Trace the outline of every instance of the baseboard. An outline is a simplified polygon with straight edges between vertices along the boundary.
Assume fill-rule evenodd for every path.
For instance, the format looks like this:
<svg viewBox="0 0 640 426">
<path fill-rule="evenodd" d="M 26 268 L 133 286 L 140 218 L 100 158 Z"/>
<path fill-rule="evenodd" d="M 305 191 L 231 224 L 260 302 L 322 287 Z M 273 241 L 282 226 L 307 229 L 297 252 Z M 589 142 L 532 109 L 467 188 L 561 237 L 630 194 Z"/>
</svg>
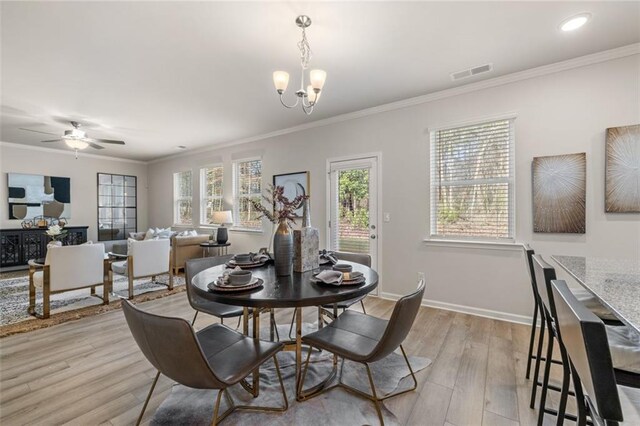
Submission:
<svg viewBox="0 0 640 426">
<path fill-rule="evenodd" d="M 421 305 L 424 306 L 447 310 L 457 312 L 504 321 L 527 325 L 531 325 L 532 318 L 527 316 L 520 315 L 485 309 L 436 301 L 435 300 L 423 299 Z M 378 297 L 390 300 L 397 300 L 403 296 L 392 293 L 381 292 Z"/>
</svg>

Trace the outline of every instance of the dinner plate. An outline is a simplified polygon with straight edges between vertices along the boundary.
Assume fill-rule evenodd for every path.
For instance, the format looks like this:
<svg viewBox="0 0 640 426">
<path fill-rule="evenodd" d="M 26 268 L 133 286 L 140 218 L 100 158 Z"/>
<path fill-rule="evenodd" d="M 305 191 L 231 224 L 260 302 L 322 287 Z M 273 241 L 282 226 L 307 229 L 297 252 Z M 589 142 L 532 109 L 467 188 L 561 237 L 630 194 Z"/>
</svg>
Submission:
<svg viewBox="0 0 640 426">
<path fill-rule="evenodd" d="M 237 262 L 233 260 L 229 260 L 226 264 L 226 266 L 232 268 L 239 267 L 243 269 L 246 268 L 257 268 L 262 266 L 266 264 L 266 261 L 261 262 L 243 263 L 237 263 Z"/>
<path fill-rule="evenodd" d="M 236 292 L 250 290 L 259 287 L 263 285 L 263 280 L 259 278 L 255 277 L 247 284 L 242 286 L 222 285 L 218 285 L 217 282 L 218 281 L 208 284 L 208 289 L 212 291 L 229 292 Z"/>
</svg>

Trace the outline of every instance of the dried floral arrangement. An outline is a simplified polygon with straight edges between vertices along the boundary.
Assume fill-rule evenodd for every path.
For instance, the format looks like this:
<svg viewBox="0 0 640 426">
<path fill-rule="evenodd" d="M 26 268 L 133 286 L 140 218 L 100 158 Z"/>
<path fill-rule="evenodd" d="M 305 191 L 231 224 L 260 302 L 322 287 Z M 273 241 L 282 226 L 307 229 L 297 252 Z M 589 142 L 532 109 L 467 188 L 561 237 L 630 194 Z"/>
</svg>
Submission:
<svg viewBox="0 0 640 426">
<path fill-rule="evenodd" d="M 289 224 L 295 223 L 296 216 L 294 212 L 299 209 L 303 202 L 310 197 L 307 195 L 298 195 L 293 200 L 289 200 L 284 194 L 284 187 L 270 185 L 262 196 L 263 200 L 268 203 L 269 207 L 265 207 L 261 202 L 251 200 L 253 207 L 261 213 L 260 218 L 264 217 L 274 224 L 285 221 Z"/>
</svg>

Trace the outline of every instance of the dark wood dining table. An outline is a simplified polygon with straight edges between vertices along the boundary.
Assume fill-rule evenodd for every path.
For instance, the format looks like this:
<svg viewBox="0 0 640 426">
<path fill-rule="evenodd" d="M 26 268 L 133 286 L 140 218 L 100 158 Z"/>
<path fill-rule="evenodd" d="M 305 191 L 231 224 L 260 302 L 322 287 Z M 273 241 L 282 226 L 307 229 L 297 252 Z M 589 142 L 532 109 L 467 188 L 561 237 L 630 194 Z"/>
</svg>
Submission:
<svg viewBox="0 0 640 426">
<path fill-rule="evenodd" d="M 209 284 L 215 282 L 223 273 L 227 266 L 221 265 L 204 270 L 192 277 L 192 282 L 186 285 L 192 285 L 195 292 L 201 296 L 212 301 L 237 306 L 242 306 L 244 310 L 244 333 L 249 334 L 249 309 L 252 308 L 252 334 L 257 340 L 260 336 L 260 311 L 275 308 L 295 308 L 295 340 L 287 345 L 285 349 L 295 349 L 296 355 L 296 393 L 297 399 L 301 400 L 300 387 L 302 356 L 302 308 L 329 305 L 368 294 L 378 286 L 378 274 L 372 269 L 361 264 L 340 261 L 351 265 L 354 271 L 363 272 L 365 279 L 365 283 L 357 285 L 335 285 L 311 282 L 311 277 L 322 269 L 330 268 L 330 266 L 322 266 L 318 269 L 301 273 L 294 272 L 289 276 L 276 276 L 274 265 L 268 265 L 258 268 L 251 269 L 254 276 L 263 280 L 263 285 L 256 289 L 238 292 L 228 292 L 212 291 L 208 289 Z M 259 372 L 255 371 L 253 375 L 253 381 L 251 385 L 243 384 L 254 396 L 258 396 L 259 380 Z"/>
<path fill-rule="evenodd" d="M 586 289 L 593 294 L 596 298 L 625 324 L 640 334 L 640 260 L 626 259 L 610 259 L 591 257 L 553 255 L 552 259 L 556 262 L 574 278 Z"/>
</svg>

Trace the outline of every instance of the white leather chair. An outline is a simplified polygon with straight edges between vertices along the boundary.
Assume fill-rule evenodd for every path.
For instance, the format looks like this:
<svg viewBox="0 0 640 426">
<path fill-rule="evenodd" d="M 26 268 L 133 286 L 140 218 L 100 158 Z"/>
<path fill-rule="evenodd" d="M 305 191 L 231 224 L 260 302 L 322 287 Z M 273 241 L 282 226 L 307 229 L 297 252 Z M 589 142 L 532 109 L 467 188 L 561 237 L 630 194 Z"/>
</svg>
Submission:
<svg viewBox="0 0 640 426">
<path fill-rule="evenodd" d="M 103 295 L 102 299 L 105 305 L 109 303 L 108 295 L 111 290 L 111 274 L 105 270 L 105 250 L 103 244 L 85 244 L 79 245 L 56 247 L 49 248 L 43 267 L 30 263 L 29 278 L 29 313 L 40 318 L 48 318 L 50 314 L 50 295 L 67 291 L 85 288 L 91 288 L 91 294 L 95 296 L 95 286 L 103 285 Z M 36 288 L 42 289 L 43 295 L 43 311 L 42 315 L 37 314 L 35 308 Z"/>
<path fill-rule="evenodd" d="M 130 241 L 128 256 L 126 261 L 116 262 L 112 263 L 112 271 L 117 274 L 127 276 L 128 278 L 128 285 L 129 299 L 134 298 L 133 280 L 140 278 L 151 277 L 155 282 L 155 276 L 163 274 L 169 274 L 169 281 L 168 288 L 173 290 L 173 274 L 171 269 L 170 254 L 170 239 L 158 239 L 156 240 Z"/>
</svg>

